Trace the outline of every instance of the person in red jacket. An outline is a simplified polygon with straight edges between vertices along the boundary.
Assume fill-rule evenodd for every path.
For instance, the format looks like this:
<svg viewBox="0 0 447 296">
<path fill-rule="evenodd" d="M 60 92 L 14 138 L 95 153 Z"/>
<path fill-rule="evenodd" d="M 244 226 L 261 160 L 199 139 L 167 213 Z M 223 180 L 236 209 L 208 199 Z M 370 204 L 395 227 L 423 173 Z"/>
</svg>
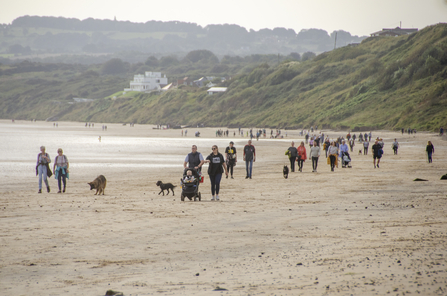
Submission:
<svg viewBox="0 0 447 296">
<path fill-rule="evenodd" d="M 298 155 L 297 159 L 298 163 L 299 171 L 302 172 L 303 163 L 306 159 L 307 158 L 306 149 L 304 145 L 304 144 L 303 140 L 298 148 L 297 147 Z"/>
</svg>

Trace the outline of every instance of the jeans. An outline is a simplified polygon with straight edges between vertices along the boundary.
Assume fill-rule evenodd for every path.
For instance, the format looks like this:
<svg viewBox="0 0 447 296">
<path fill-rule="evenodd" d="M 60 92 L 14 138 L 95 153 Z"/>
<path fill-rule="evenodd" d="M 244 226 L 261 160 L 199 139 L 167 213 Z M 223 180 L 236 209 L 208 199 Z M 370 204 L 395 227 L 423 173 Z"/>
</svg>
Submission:
<svg viewBox="0 0 447 296">
<path fill-rule="evenodd" d="M 320 158 L 316 157 L 312 157 L 312 166 L 314 171 L 315 171 L 317 170 L 318 160 Z"/>
<path fill-rule="evenodd" d="M 49 184 L 47 178 L 47 167 L 44 165 L 39 165 L 38 168 L 39 186 L 40 191 L 42 188 L 42 176 L 44 181 L 44 182 L 47 188 L 48 186 L 49 188 Z"/>
<path fill-rule="evenodd" d="M 432 152 L 427 152 L 428 156 L 428 162 L 431 163 L 432 163 Z"/>
<path fill-rule="evenodd" d="M 330 162 L 331 170 L 334 170 L 335 165 L 336 157 L 335 155 L 331 155 L 329 156 L 330 158 Z"/>
<path fill-rule="evenodd" d="M 64 170 L 65 173 L 62 173 L 62 169 L 59 170 L 58 175 L 58 186 L 60 192 L 61 189 L 61 181 L 62 181 L 64 189 L 65 189 L 66 185 L 66 167 Z"/>
<path fill-rule="evenodd" d="M 364 155 L 367 155 L 368 151 L 368 147 L 364 147 Z"/>
<path fill-rule="evenodd" d="M 253 160 L 246 160 L 246 171 L 247 175 L 246 176 L 248 177 L 252 177 L 252 170 L 253 164 Z"/>
<path fill-rule="evenodd" d="M 291 172 L 294 172 L 295 170 L 295 165 L 296 157 L 290 157 Z"/>
<path fill-rule="evenodd" d="M 210 180 L 211 184 L 211 191 L 213 196 L 219 194 L 221 178 L 222 178 L 222 174 L 219 174 L 215 175 L 209 175 Z"/>
</svg>

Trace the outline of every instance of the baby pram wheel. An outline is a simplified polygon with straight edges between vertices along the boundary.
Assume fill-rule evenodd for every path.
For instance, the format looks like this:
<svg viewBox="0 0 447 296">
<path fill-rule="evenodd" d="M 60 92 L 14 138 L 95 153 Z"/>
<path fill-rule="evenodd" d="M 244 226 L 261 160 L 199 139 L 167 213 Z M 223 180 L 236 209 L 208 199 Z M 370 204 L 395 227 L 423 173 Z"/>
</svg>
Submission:
<svg viewBox="0 0 447 296">
<path fill-rule="evenodd" d="M 185 197 L 182 193 L 181 196 L 181 201 L 184 201 Z"/>
</svg>

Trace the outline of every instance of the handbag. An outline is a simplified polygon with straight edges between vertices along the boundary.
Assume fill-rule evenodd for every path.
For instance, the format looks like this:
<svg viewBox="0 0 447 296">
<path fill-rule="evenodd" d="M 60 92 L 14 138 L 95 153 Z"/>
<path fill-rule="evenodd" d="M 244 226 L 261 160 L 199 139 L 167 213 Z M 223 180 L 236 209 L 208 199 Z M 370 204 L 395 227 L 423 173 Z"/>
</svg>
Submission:
<svg viewBox="0 0 447 296">
<path fill-rule="evenodd" d="M 47 173 L 47 177 L 51 177 L 53 175 L 52 171 L 51 171 L 48 163 L 46 163 Z"/>
</svg>

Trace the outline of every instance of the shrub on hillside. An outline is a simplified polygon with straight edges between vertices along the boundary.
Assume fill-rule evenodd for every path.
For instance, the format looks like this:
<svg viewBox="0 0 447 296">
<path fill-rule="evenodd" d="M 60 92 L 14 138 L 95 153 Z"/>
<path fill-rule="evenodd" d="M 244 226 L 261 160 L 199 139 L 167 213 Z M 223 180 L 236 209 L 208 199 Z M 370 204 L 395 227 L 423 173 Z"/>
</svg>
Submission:
<svg viewBox="0 0 447 296">
<path fill-rule="evenodd" d="M 121 59 L 117 58 L 114 58 L 103 64 L 102 68 L 101 69 L 102 74 L 110 75 L 114 75 L 121 74 L 125 72 L 125 68 L 124 63 Z"/>
</svg>

